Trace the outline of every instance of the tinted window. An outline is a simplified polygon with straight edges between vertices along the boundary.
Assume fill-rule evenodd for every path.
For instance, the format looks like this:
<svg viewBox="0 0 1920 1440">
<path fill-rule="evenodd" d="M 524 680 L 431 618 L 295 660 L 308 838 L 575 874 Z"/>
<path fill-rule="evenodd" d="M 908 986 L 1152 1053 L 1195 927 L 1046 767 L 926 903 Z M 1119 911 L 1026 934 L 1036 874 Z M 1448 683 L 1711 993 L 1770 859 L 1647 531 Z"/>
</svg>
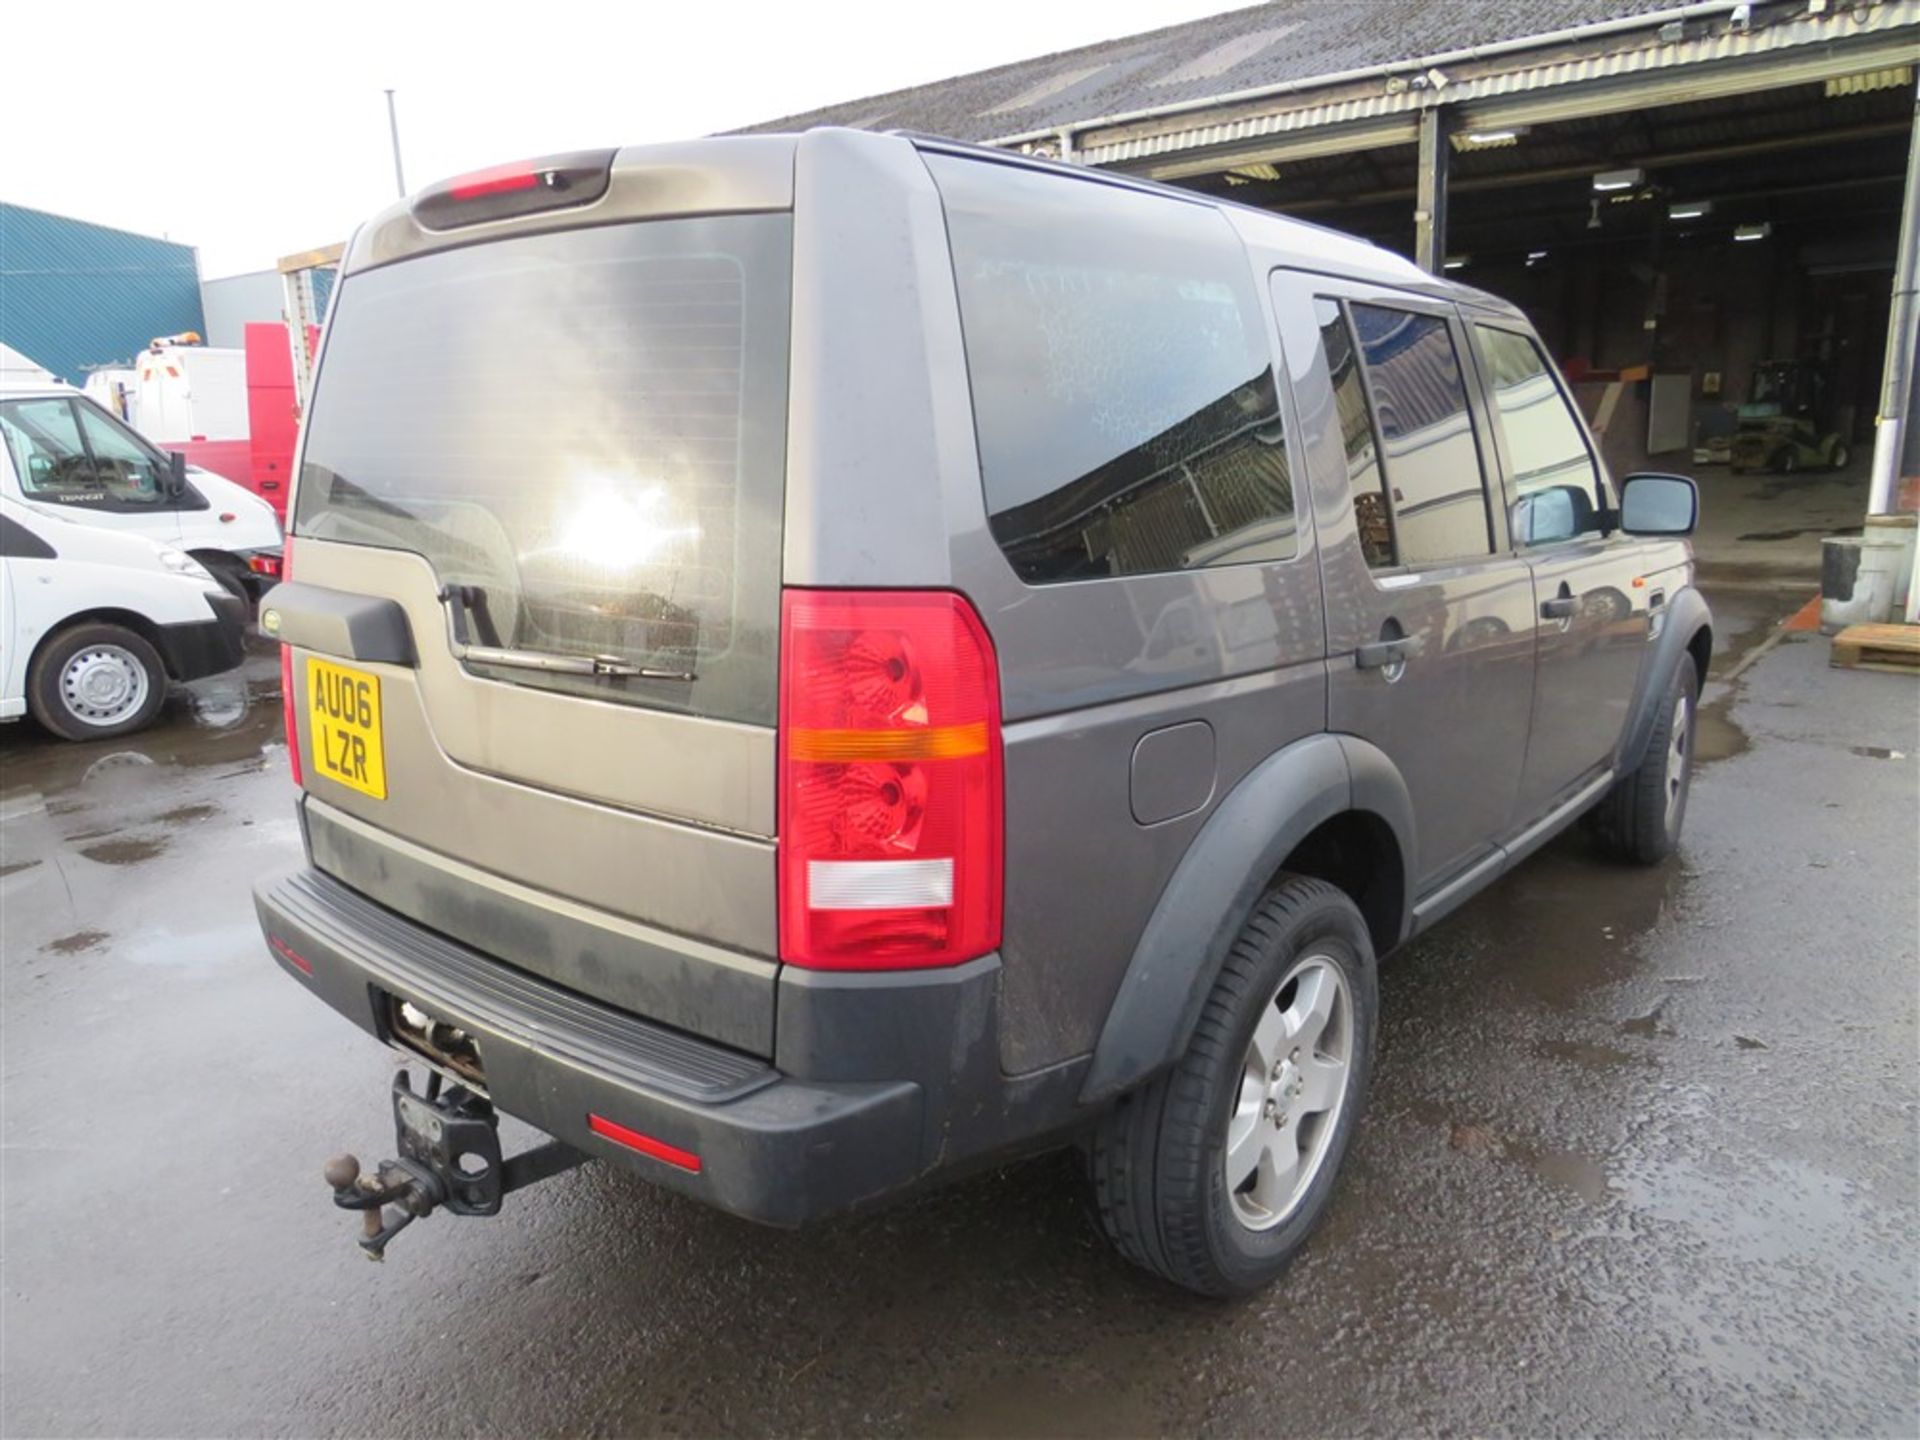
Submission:
<svg viewBox="0 0 1920 1440">
<path fill-rule="evenodd" d="M 1357 534 L 1368 565 L 1376 567 L 1390 567 L 1398 564 L 1391 517 L 1383 485 L 1376 444 L 1360 373 L 1358 354 L 1349 325 L 1336 300 L 1316 299 L 1316 314 L 1345 448 L 1348 480 L 1354 508 Z"/>
<path fill-rule="evenodd" d="M 479 586 L 484 612 L 473 615 L 476 641 L 565 655 L 603 655 L 651 668 L 696 674 L 696 681 L 596 681 L 516 669 L 485 672 L 499 680 L 569 689 L 601 698 L 772 723 L 778 607 L 790 252 L 790 217 L 759 215 L 649 222 L 518 238 L 431 254 L 349 276 L 339 287 L 306 442 L 296 510 L 295 533 L 421 553 L 443 585 Z"/>
<path fill-rule="evenodd" d="M 1400 563 L 1414 565 L 1490 555 L 1492 549 L 1481 466 L 1472 428 L 1462 370 L 1447 323 L 1438 317 L 1365 304 L 1353 304 L 1350 310 L 1368 375 L 1391 501 Z"/>
<path fill-rule="evenodd" d="M 159 455 L 92 408 L 60 397 L 16 400 L 0 406 L 0 432 L 4 432 L 24 495 L 37 500 L 121 510 L 161 506 L 166 501 L 166 464 Z"/>
<path fill-rule="evenodd" d="M 1262 309 L 1243 249 L 1225 218 L 1209 207 L 982 162 L 934 155 L 926 158 L 943 193 L 958 290 L 991 531 L 1023 580 L 1040 583 L 1286 558 L 1297 553 L 1292 486 Z"/>
<path fill-rule="evenodd" d="M 1582 433 L 1544 355 L 1532 338 L 1491 327 L 1478 327 L 1479 341 L 1487 366 L 1495 414 L 1502 433 L 1515 496 L 1512 527 L 1516 544 L 1539 544 L 1568 538 L 1599 529 L 1600 492 L 1597 470 Z"/>
</svg>

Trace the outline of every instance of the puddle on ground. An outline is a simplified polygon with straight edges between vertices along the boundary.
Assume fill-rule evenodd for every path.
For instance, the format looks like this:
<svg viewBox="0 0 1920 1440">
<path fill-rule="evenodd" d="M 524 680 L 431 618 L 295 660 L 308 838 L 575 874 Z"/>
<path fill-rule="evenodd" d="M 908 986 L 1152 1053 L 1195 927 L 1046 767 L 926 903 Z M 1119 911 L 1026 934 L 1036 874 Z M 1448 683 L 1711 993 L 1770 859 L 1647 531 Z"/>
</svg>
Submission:
<svg viewBox="0 0 1920 1440">
<path fill-rule="evenodd" d="M 1587 1204 L 1597 1206 L 1605 1203 L 1614 1188 L 1606 1170 L 1589 1157 L 1573 1152 L 1537 1151 L 1530 1146 L 1517 1142 L 1509 1142 L 1506 1148 L 1507 1157 L 1520 1163 L 1553 1186 L 1571 1192 Z"/>
<path fill-rule="evenodd" d="M 184 805 L 162 813 L 154 818 L 159 822 L 174 824 L 183 824 L 207 818 L 217 813 L 219 807 L 211 804 L 200 803 Z"/>
<path fill-rule="evenodd" d="M 148 839 L 132 839 L 108 841 L 82 848 L 79 853 L 84 857 L 107 865 L 132 865 L 141 863 L 156 857 L 166 849 L 167 841 L 162 838 Z"/>
<path fill-rule="evenodd" d="M 11 875 L 35 867 L 43 862 L 38 858 L 25 860 L 8 862 L 0 865 L 0 879 Z"/>
<path fill-rule="evenodd" d="M 83 930 L 54 940 L 41 948 L 46 951 L 61 955 L 70 955 L 94 948 L 111 938 L 108 932 L 93 930 Z"/>
<path fill-rule="evenodd" d="M 1547 1058 L 1567 1061 L 1590 1069 L 1609 1069 L 1624 1066 L 1650 1064 L 1646 1058 L 1610 1046 L 1585 1041 L 1549 1040 L 1538 1043 L 1537 1052 Z"/>
<path fill-rule="evenodd" d="M 1744 753 L 1752 746 L 1749 736 L 1731 718 L 1731 709 L 1739 694 L 1739 686 L 1737 682 L 1712 702 L 1699 706 L 1696 712 L 1695 731 L 1695 764 L 1703 766 Z"/>
<path fill-rule="evenodd" d="M 1576 1152 L 1546 1149 L 1526 1141 L 1504 1136 L 1483 1125 L 1454 1123 L 1448 1128 L 1448 1148 L 1469 1157 L 1502 1161 L 1527 1170 L 1556 1188 L 1571 1192 L 1588 1205 L 1604 1205 L 1615 1188 L 1607 1170 L 1592 1157 Z"/>
<path fill-rule="evenodd" d="M 1616 1028 L 1620 1034 L 1642 1038 L 1651 1038 L 1674 1033 L 1660 1023 L 1662 1015 L 1669 1001 L 1663 997 L 1647 1014 L 1619 1022 Z"/>
</svg>

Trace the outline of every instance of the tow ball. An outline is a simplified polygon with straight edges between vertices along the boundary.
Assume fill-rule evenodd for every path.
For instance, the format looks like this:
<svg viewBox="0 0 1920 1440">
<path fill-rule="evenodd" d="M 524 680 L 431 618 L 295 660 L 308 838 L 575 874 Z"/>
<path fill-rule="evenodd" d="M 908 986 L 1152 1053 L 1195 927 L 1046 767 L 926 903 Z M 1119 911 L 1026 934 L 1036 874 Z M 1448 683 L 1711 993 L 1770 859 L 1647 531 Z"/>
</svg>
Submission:
<svg viewBox="0 0 1920 1440">
<path fill-rule="evenodd" d="M 363 1174 L 357 1157 L 341 1154 L 328 1161 L 323 1171 L 337 1206 L 363 1214 L 359 1248 L 372 1260 L 382 1260 L 388 1243 L 410 1224 L 440 1208 L 457 1215 L 488 1216 L 499 1213 L 504 1195 L 575 1167 L 590 1157 L 559 1141 L 550 1141 L 506 1160 L 501 1155 L 496 1111 L 485 1097 L 458 1084 L 443 1088 L 439 1072 L 429 1072 L 424 1094 L 415 1094 L 408 1071 L 400 1070 L 391 1089 L 399 1157 L 381 1162 L 371 1175 Z"/>
</svg>

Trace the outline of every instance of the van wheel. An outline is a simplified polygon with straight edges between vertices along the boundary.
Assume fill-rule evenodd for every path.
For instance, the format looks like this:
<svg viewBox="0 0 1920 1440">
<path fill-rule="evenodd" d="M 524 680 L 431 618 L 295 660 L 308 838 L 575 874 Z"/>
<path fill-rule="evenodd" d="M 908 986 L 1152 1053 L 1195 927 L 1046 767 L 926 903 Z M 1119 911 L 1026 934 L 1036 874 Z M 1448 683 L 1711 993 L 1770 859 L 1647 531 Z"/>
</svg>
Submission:
<svg viewBox="0 0 1920 1440">
<path fill-rule="evenodd" d="M 1616 859 L 1640 865 L 1654 865 L 1676 850 L 1690 790 L 1697 722 L 1698 685 L 1694 664 L 1683 658 L 1668 689 L 1642 761 L 1634 771 L 1622 777 L 1592 811 L 1592 828 L 1603 852 Z"/>
<path fill-rule="evenodd" d="M 151 722 L 167 696 L 167 674 L 158 653 L 143 637 L 121 626 L 103 623 L 84 623 L 55 635 L 35 656 L 28 677 L 28 702 L 35 720 L 60 737 L 76 741 L 111 738 L 139 730 Z"/>
<path fill-rule="evenodd" d="M 1104 1116 L 1088 1141 L 1087 1154 L 1098 1212 L 1108 1237 L 1128 1259 L 1189 1290 L 1216 1298 L 1250 1293 L 1278 1277 L 1325 1212 L 1363 1106 L 1374 1053 L 1377 1007 L 1375 960 L 1365 921 L 1345 893 L 1320 880 L 1288 875 L 1262 899 L 1230 950 L 1185 1054 L 1174 1067 Z"/>
</svg>

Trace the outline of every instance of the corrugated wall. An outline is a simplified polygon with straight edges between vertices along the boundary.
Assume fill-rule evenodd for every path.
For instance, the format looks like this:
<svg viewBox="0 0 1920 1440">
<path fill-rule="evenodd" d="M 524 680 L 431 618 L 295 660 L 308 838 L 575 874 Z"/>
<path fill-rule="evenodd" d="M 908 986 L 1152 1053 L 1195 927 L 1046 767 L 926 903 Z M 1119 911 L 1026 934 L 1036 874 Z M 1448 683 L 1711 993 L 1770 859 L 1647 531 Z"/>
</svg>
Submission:
<svg viewBox="0 0 1920 1440">
<path fill-rule="evenodd" d="M 196 256 L 192 247 L 0 202 L 0 339 L 74 385 L 83 383 L 89 368 L 127 361 L 157 335 L 204 329 Z"/>
</svg>

